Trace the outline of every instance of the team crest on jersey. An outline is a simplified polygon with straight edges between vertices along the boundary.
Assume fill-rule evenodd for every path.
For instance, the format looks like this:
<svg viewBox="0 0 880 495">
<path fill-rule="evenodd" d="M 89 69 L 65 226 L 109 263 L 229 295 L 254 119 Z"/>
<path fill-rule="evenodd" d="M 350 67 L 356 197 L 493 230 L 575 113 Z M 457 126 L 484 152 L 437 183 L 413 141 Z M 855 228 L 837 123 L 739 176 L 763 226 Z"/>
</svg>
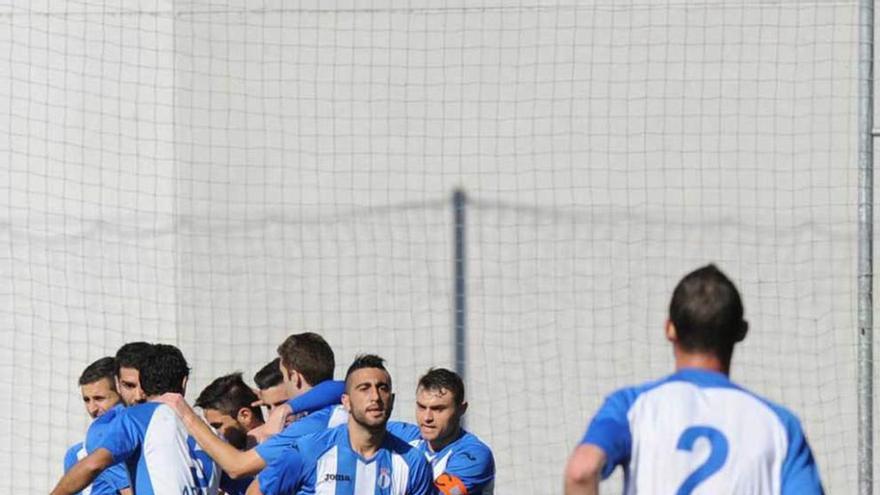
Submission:
<svg viewBox="0 0 880 495">
<path fill-rule="evenodd" d="M 382 489 L 386 489 L 390 487 L 391 483 L 391 477 L 388 468 L 381 468 L 377 480 L 377 485 Z"/>
</svg>

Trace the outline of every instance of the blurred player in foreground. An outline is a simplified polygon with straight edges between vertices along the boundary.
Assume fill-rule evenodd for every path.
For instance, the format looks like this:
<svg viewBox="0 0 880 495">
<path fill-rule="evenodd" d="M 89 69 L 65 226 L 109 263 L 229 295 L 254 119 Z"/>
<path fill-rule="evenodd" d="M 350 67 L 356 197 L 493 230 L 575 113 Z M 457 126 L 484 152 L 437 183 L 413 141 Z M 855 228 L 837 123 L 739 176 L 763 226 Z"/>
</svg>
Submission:
<svg viewBox="0 0 880 495">
<path fill-rule="evenodd" d="M 194 442 L 188 441 L 185 430 L 171 409 L 155 400 L 160 395 L 167 392 L 184 393 L 190 369 L 183 356 L 175 346 L 157 344 L 152 346 L 139 374 L 140 385 L 148 401 L 125 409 L 109 424 L 106 434 L 89 455 L 75 465 L 60 481 L 52 493 L 56 495 L 74 494 L 90 483 L 109 466 L 119 462 L 125 462 L 134 492 L 138 495 L 212 495 L 217 494 L 220 474 L 208 456 L 194 449 Z"/>
<path fill-rule="evenodd" d="M 608 477 L 618 464 L 623 466 L 626 494 L 674 493 L 681 494 L 759 494 L 814 495 L 823 493 L 817 468 L 799 421 L 791 412 L 736 385 L 728 378 L 734 346 L 745 338 L 748 329 L 739 293 L 731 281 L 712 264 L 685 275 L 673 292 L 665 333 L 674 350 L 676 372 L 657 381 L 620 390 L 609 396 L 594 417 L 581 443 L 570 457 L 565 473 L 565 494 L 597 494 L 599 479 Z"/>
<path fill-rule="evenodd" d="M 418 495 L 435 493 L 430 467 L 421 451 L 386 431 L 386 426 L 392 411 L 394 399 L 391 378 L 384 366 L 382 358 L 371 354 L 357 357 L 346 374 L 343 404 L 349 415 L 347 424 L 296 439 L 293 448 L 289 449 L 258 476 L 258 484 L 252 485 L 247 494 L 290 495 L 305 493 L 333 493 L 337 495 Z"/>
<path fill-rule="evenodd" d="M 416 392 L 416 418 L 418 425 L 395 422 L 389 424 L 388 430 L 421 450 L 431 464 L 436 487 L 441 495 L 492 495 L 494 490 L 495 465 L 492 453 L 488 446 L 475 436 L 461 428 L 462 418 L 468 407 L 463 382 L 459 375 L 447 369 L 438 368 L 430 370 L 419 379 Z"/>
<path fill-rule="evenodd" d="M 92 363 L 85 368 L 78 380 L 84 405 L 89 416 L 94 420 L 104 416 L 109 411 L 122 408 L 116 388 L 116 379 L 117 369 L 116 360 L 112 357 L 104 357 Z M 109 468 L 96 478 L 93 483 L 82 491 L 83 495 L 131 495 L 130 482 L 124 465 L 118 464 Z M 85 442 L 80 442 L 71 447 L 67 452 L 64 462 L 64 471 L 67 472 L 80 460 L 88 455 L 87 445 L 93 445 L 102 437 L 105 426 L 90 427 Z"/>
</svg>

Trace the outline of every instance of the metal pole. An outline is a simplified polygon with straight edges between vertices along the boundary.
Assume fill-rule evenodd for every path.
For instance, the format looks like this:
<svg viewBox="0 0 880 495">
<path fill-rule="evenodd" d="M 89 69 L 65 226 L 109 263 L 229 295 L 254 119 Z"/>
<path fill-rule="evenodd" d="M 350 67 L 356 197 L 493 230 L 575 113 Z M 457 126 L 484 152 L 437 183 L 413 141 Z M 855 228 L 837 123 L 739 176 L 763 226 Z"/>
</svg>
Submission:
<svg viewBox="0 0 880 495">
<path fill-rule="evenodd" d="M 454 348 L 455 370 L 465 381 L 466 365 L 466 348 L 467 344 L 466 337 L 466 277 L 465 220 L 466 196 L 462 190 L 455 190 L 452 197 L 454 221 Z"/>
<path fill-rule="evenodd" d="M 869 495 L 873 493 L 873 305 L 872 289 L 873 269 L 873 122 L 874 0 L 859 0 L 859 46 L 858 121 L 859 128 L 858 151 L 859 184 L 858 205 L 858 410 L 859 430 L 858 435 L 859 495 Z"/>
</svg>

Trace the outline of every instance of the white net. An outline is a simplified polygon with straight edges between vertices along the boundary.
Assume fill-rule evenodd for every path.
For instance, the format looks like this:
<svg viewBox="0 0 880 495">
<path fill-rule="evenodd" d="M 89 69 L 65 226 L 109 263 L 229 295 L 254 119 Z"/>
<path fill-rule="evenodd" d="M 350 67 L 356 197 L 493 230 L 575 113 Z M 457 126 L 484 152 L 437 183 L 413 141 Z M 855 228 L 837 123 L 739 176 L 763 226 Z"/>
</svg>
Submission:
<svg viewBox="0 0 880 495">
<path fill-rule="evenodd" d="M 130 340 L 159 340 L 180 345 L 194 369 L 190 397 L 215 376 L 239 369 L 250 375 L 274 356 L 274 348 L 288 332 L 321 331 L 336 348 L 340 370 L 358 351 L 378 352 L 389 359 L 398 393 L 398 417 L 412 419 L 414 380 L 430 365 L 452 366 L 452 190 L 460 186 L 468 193 L 468 427 L 495 448 L 499 493 L 559 493 L 563 463 L 604 395 L 619 386 L 669 372 L 673 361 L 661 332 L 668 298 L 677 278 L 698 265 L 714 260 L 735 279 L 743 293 L 752 332 L 734 359 L 734 379 L 794 409 L 803 419 L 829 493 L 851 493 L 855 486 L 855 103 L 856 5 L 854 1 L 551 2 L 547 1 L 173 1 L 61 2 L 8 0 L 0 7 L 0 147 L 6 166 L 0 174 L 0 393 L 9 403 L 0 409 L 0 489 L 10 493 L 46 493 L 60 474 L 63 451 L 82 436 L 88 421 L 77 398 L 76 378 L 84 366 Z"/>
</svg>

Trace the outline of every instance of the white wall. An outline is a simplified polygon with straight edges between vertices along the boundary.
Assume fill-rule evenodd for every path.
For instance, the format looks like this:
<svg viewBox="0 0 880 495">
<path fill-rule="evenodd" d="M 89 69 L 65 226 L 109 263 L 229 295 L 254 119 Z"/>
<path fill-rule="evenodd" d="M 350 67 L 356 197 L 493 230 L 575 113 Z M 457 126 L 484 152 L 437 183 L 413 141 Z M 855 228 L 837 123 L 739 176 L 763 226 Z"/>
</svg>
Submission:
<svg viewBox="0 0 880 495">
<path fill-rule="evenodd" d="M 0 453 L 0 487 L 15 493 L 46 492 L 59 475 L 63 451 L 87 426 L 73 385 L 84 365 L 135 338 L 180 344 L 194 367 L 192 396 L 216 375 L 238 369 L 249 375 L 270 359 L 283 335 L 307 329 L 322 332 L 336 348 L 340 371 L 357 352 L 374 351 L 389 357 L 398 390 L 398 416 L 411 419 L 413 382 L 424 368 L 451 364 L 452 285 L 451 190 L 460 186 L 469 194 L 469 427 L 495 447 L 499 493 L 559 493 L 562 465 L 603 395 L 628 382 L 648 379 L 671 369 L 671 357 L 661 333 L 669 293 L 679 277 L 699 264 L 715 260 L 739 283 L 753 331 L 735 359 L 734 378 L 797 411 L 803 418 L 830 493 L 853 491 L 855 484 L 855 96 L 856 10 L 853 3 L 753 2 L 654 3 L 436 2 L 192 2 L 152 1 L 0 4 L 0 144 L 9 172 L 0 174 L 0 341 L 0 393 L 10 404 L 0 408 L 0 433 L 10 439 Z"/>
</svg>

